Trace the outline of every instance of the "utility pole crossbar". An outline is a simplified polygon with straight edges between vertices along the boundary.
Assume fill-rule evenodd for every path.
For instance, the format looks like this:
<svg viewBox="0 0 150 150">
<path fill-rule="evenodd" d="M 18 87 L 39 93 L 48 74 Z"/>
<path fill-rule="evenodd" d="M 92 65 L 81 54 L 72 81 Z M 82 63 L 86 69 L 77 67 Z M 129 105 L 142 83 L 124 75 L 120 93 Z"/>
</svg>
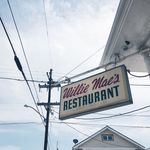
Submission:
<svg viewBox="0 0 150 150">
<path fill-rule="evenodd" d="M 51 102 L 49 105 L 52 106 L 56 105 L 57 106 L 61 105 L 60 104 L 60 102 Z M 37 103 L 38 106 L 44 105 L 42 106 L 48 106 L 48 104 L 48 103 L 43 102 L 41 103 Z"/>
</svg>

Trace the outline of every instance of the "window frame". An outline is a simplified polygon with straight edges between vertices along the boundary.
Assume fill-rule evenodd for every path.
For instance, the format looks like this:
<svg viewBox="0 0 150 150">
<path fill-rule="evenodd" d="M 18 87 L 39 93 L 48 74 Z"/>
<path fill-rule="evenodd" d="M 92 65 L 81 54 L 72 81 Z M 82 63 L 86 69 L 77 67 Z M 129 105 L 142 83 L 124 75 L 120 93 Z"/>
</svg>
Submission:
<svg viewBox="0 0 150 150">
<path fill-rule="evenodd" d="M 101 135 L 102 141 L 104 141 L 109 142 L 114 141 L 114 135 L 112 134 L 103 134 Z M 110 137 L 111 137 L 111 138 L 110 139 Z"/>
</svg>

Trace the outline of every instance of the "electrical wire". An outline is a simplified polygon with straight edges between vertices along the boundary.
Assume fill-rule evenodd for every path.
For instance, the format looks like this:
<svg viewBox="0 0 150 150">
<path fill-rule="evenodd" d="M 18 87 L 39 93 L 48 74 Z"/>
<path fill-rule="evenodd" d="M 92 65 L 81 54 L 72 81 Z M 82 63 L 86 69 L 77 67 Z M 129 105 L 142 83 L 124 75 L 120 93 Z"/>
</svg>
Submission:
<svg viewBox="0 0 150 150">
<path fill-rule="evenodd" d="M 47 42 L 49 38 L 48 25 L 46 12 L 45 1 L 46 0 L 43 0 L 43 4 L 44 12 L 44 17 L 46 29 L 47 39 Z"/>
<path fill-rule="evenodd" d="M 29 64 L 25 51 L 22 40 L 20 35 L 19 30 L 17 26 L 17 23 L 16 23 L 14 15 L 10 4 L 9 0 L 7 0 L 8 5 L 13 19 L 14 24 L 16 28 L 16 29 L 19 39 L 22 49 L 24 55 L 27 65 L 32 81 L 33 79 L 33 78 Z M 38 100 L 38 102 L 40 102 L 36 87 L 34 82 L 33 81 L 33 85 L 36 95 L 36 96 Z M 35 101 L 34 99 L 34 102 L 36 106 L 38 111 L 39 111 L 39 110 Z M 40 106 L 42 113 L 43 115 L 43 111 L 41 107 Z M 32 89 L 30 88 L 29 88 L 30 90 Z"/>
<path fill-rule="evenodd" d="M 49 39 L 49 36 L 48 23 L 46 9 L 46 7 L 45 0 L 42 0 L 43 2 L 44 16 L 45 27 L 46 31 L 47 41 L 49 52 L 51 58 L 50 59 L 53 67 L 53 58 L 51 56 L 51 51 Z"/>
<path fill-rule="evenodd" d="M 71 73 L 76 69 L 86 62 L 92 57 L 94 56 L 105 47 L 103 46 L 100 48 L 91 55 L 84 60 L 76 66 L 62 77 L 57 80 L 59 81 L 70 74 Z"/>
<path fill-rule="evenodd" d="M 102 115 L 108 115 L 105 117 L 95 117 L 87 118 L 89 117 L 82 118 L 84 117 L 75 118 L 73 119 L 82 120 L 92 120 L 97 119 L 95 120 L 102 119 L 106 119 L 122 116 L 127 116 L 142 117 L 150 117 L 150 115 L 137 115 L 133 114 L 129 115 L 131 113 L 132 113 L 143 110 L 150 107 L 150 105 L 147 105 L 147 106 L 139 108 L 140 109 L 137 109 L 123 113 L 117 114 L 99 114 Z M 57 111 L 53 110 L 55 113 L 59 114 Z"/>
<path fill-rule="evenodd" d="M 77 122 L 68 122 L 64 121 L 66 122 L 63 121 L 59 122 L 61 121 L 55 121 L 51 120 L 52 123 L 61 124 L 77 125 L 84 126 L 93 126 L 91 127 L 96 126 L 106 126 L 109 124 L 105 124 L 93 123 L 83 123 L 79 122 L 81 123 Z M 123 127 L 130 128 L 145 128 L 149 129 L 150 127 L 150 126 L 143 126 L 137 125 L 139 126 L 135 125 L 122 125 L 110 124 L 109 126 Z"/>
<path fill-rule="evenodd" d="M 90 135 L 86 134 L 75 128 L 67 123 L 63 122 L 63 123 L 71 128 L 81 134 L 87 137 L 87 138 L 92 137 Z M 93 138 L 94 141 L 97 141 L 101 143 L 106 143 L 108 145 L 117 146 L 121 146 L 122 147 L 122 145 L 112 143 L 108 143 L 100 140 L 97 138 Z M 128 146 L 123 146 L 123 147 L 127 147 Z M 93 133 L 93 135 L 94 135 L 94 134 Z"/>
<path fill-rule="evenodd" d="M 98 66 L 94 68 L 81 73 L 68 78 L 67 77 L 67 81 L 69 79 L 70 80 L 76 78 L 77 78 L 84 75 L 92 72 L 97 70 L 106 68 L 111 65 L 116 65 L 116 64 L 125 60 L 128 58 L 133 56 L 139 54 L 140 51 L 136 51 L 138 52 L 135 52 L 126 56 L 125 56 L 121 58 L 117 61 L 111 61 L 108 63 Z M 60 81 L 61 83 L 65 83 L 66 81 L 66 79 Z M 61 80 L 63 78 L 62 76 Z M 66 77 L 65 75 L 64 77 Z"/>
<path fill-rule="evenodd" d="M 99 119 L 97 120 L 104 119 L 108 119 L 122 116 L 132 113 L 146 109 L 150 107 L 150 105 L 148 105 L 143 107 L 142 107 L 134 110 L 123 113 L 113 115 L 104 117 L 100 117 L 90 118 L 77 118 L 75 119 L 88 120 L 95 120 Z"/>
<path fill-rule="evenodd" d="M 44 14 L 45 25 L 46 29 L 47 41 L 49 50 L 50 50 L 49 39 L 48 25 L 46 12 L 45 1 L 46 0 L 43 0 Z M 50 145 L 49 147 L 49 143 L 48 146 L 49 150 L 50 150 L 50 146 L 51 146 L 51 149 L 53 149 L 52 146 L 51 139 L 48 133 L 48 141 L 50 141 Z M 51 60 L 52 60 L 52 59 L 51 58 Z M 50 131 L 51 133 L 51 130 Z"/>
<path fill-rule="evenodd" d="M 0 79 L 5 80 L 11 80 L 24 82 L 26 80 L 23 79 L 14 78 L 8 77 L 0 77 Z M 47 83 L 47 81 L 43 81 L 35 80 L 27 80 L 29 82 L 44 83 Z"/>
<path fill-rule="evenodd" d="M 80 125 L 84 125 L 81 123 L 73 123 L 69 122 L 57 121 L 52 121 L 51 119 L 51 123 L 58 123 L 62 124 L 62 123 L 66 125 L 74 130 L 79 133 L 87 137 L 91 137 L 89 135 L 84 133 L 85 132 L 82 132 L 69 124 Z M 138 128 L 148 128 L 149 130 L 150 127 L 148 126 L 136 126 L 122 125 L 111 125 L 113 126 L 124 127 L 128 127 L 135 128 L 133 127 Z M 107 144 L 115 146 L 123 146 L 118 144 L 107 143 Z M 102 143 L 106 143 L 105 142 L 100 140 L 96 138 L 92 140 L 98 141 Z M 59 114 L 57 111 L 53 110 L 55 113 Z M 83 124 L 86 125 L 94 125 L 92 124 Z M 99 125 L 101 124 L 96 124 Z"/>
<path fill-rule="evenodd" d="M 34 97 L 33 93 L 27 79 L 24 72 L 21 64 L 19 59 L 16 54 L 15 50 L 9 36 L 5 26 L 1 17 L 0 16 L 0 20 L 4 30 L 9 42 L 11 47 L 14 54 L 14 60 L 19 71 L 21 72 L 24 79 L 27 85 L 30 92 L 31 96 L 38 111 L 40 112 L 37 106 L 36 101 Z M 43 121 L 43 120 L 41 117 L 42 121 Z"/>
<path fill-rule="evenodd" d="M 9 6 L 10 11 L 15 25 L 17 32 L 20 42 L 23 52 L 25 58 L 28 68 L 32 81 L 35 81 L 33 79 L 33 78 L 29 64 L 26 54 L 24 48 L 22 40 L 17 26 L 13 13 L 9 0 L 7 0 L 7 2 Z M 22 71 L 20 70 L 21 71 L 24 78 L 27 84 L 30 91 L 32 97 L 34 101 L 34 103 L 36 107 L 38 112 L 40 113 L 40 112 L 35 99 L 33 95 L 32 91 L 27 79 L 26 78 L 25 74 L 24 73 L 22 69 Z M 36 87 L 34 83 L 35 82 L 31 82 L 33 83 L 33 86 L 35 90 L 36 96 L 38 100 L 39 103 L 40 101 L 37 91 Z M 40 116 L 44 126 L 45 126 L 44 123 L 44 121 L 41 116 Z M 42 108 L 43 107 L 40 107 L 41 109 L 42 114 L 44 114 Z M 49 143 L 48 145 L 48 149 L 50 150 Z M 14 50 L 13 48 L 14 54 L 15 55 L 16 55 Z"/>
<path fill-rule="evenodd" d="M 13 13 L 9 0 L 7 0 L 8 5 L 13 19 L 17 32 L 20 42 L 23 52 L 25 58 L 28 68 L 32 81 L 35 81 L 33 79 L 33 78 L 29 64 L 26 54 L 24 48 L 22 40 L 17 26 Z M 40 112 L 35 99 L 30 86 L 26 77 L 22 69 L 21 63 L 20 62 L 18 58 L 15 53 L 14 49 L 13 49 L 15 57 L 15 62 L 18 62 L 16 63 L 17 65 L 19 70 L 21 71 L 24 78 L 27 84 L 33 99 L 36 107 L 38 109 L 36 110 Z M 37 91 L 36 87 L 34 82 L 32 82 L 33 84 L 34 89 L 36 94 L 36 96 L 38 100 L 39 103 L 40 101 Z M 42 114 L 43 114 L 42 106 L 41 108 L 40 106 L 41 110 Z M 43 119 L 41 117 L 44 126 L 45 126 L 44 123 Z M 10 42 L 11 44 L 11 41 Z M 49 145 L 48 146 L 49 148 Z"/>
<path fill-rule="evenodd" d="M 4 126 L 15 125 L 30 125 L 31 124 L 42 125 L 42 123 L 36 122 L 0 122 L 0 126 Z"/>
<path fill-rule="evenodd" d="M 150 75 L 150 74 L 140 76 L 132 74 L 129 69 L 128 71 L 127 69 L 127 71 L 130 75 L 134 77 L 141 78 L 149 77 Z"/>
<path fill-rule="evenodd" d="M 131 117 L 129 116 L 134 117 L 150 117 L 150 115 L 140 115 L 132 114 L 128 114 L 123 116 Z M 109 114 L 101 113 L 97 113 L 95 114 L 107 116 L 114 115 L 116 114 Z"/>
<path fill-rule="evenodd" d="M 88 126 L 106 126 L 109 124 L 102 124 L 96 123 L 98 124 L 94 123 L 83 123 L 79 122 L 81 123 L 75 122 L 70 122 L 58 121 L 50 120 L 51 123 L 58 124 L 65 124 L 69 126 L 69 127 L 82 134 L 87 136 L 86 134 L 82 132 L 71 126 L 72 125 Z M 33 124 L 38 125 L 42 125 L 42 123 L 38 122 L 32 122 L 29 121 L 25 122 L 0 122 L 1 127 L 2 126 L 17 125 L 28 125 Z M 149 129 L 150 127 L 150 126 L 133 125 L 124 125 L 110 124 L 109 126 L 123 127 L 128 128 L 142 128 Z"/>
<path fill-rule="evenodd" d="M 18 68 L 21 72 L 26 82 L 30 92 L 35 105 L 38 112 L 40 113 L 40 111 L 38 107 L 35 99 L 30 86 L 28 81 L 27 80 L 27 79 L 24 72 L 23 71 L 21 64 L 16 54 L 11 41 L 10 38 L 8 38 L 11 45 L 12 49 L 14 53 L 14 57 L 16 64 Z M 28 62 L 26 54 L 24 48 L 22 40 L 17 26 L 13 13 L 9 0 L 7 0 L 11 14 L 16 28 L 17 32 L 21 45 L 23 52 L 28 68 L 32 81 L 33 79 L 33 78 L 29 64 L 29 62 Z M 33 86 L 35 90 L 36 96 L 38 100 L 38 102 L 40 102 L 36 88 L 34 82 L 32 82 L 33 84 Z M 45 126 L 44 123 L 44 122 L 41 116 L 40 116 L 44 126 Z M 42 106 L 41 108 L 40 106 L 41 110 L 42 114 L 43 114 Z M 49 147 L 49 143 L 48 146 L 49 150 L 50 149 Z M 7 35 L 7 37 L 9 37 L 8 34 Z M 5 29 L 6 34 L 7 32 Z M 4 25 L 3 26 L 4 28 Z"/>
<path fill-rule="evenodd" d="M 0 20 L 3 28 L 7 37 L 11 47 L 14 54 L 15 56 L 16 54 L 16 53 L 14 49 L 13 45 L 11 41 L 7 31 L 2 19 L 0 15 Z"/>
<path fill-rule="evenodd" d="M 125 114 L 122 116 L 131 117 L 142 117 L 149 118 L 150 116 L 150 115 L 143 115 L 129 114 Z M 96 112 L 98 113 L 94 113 L 97 115 L 110 116 L 108 117 L 117 115 L 119 114 L 112 114 L 108 113 L 110 114 L 102 113 Z M 79 117 L 81 118 L 72 118 L 74 119 L 78 119 L 76 120 L 80 119 L 87 120 L 85 119 L 89 120 L 87 118 L 89 117 L 82 118 L 84 117 Z M 58 114 L 60 114 L 58 112 L 53 109 L 53 111 Z M 93 119 L 91 118 L 93 117 L 89 118 L 89 119 Z M 98 116 L 97 120 L 99 118 Z M 146 112 L 148 111 L 143 111 Z M 137 114 L 138 114 L 138 113 L 137 112 Z"/>
<path fill-rule="evenodd" d="M 89 138 L 90 136 L 91 135 L 86 134 L 83 132 L 82 132 L 74 127 L 70 125 L 68 124 L 70 123 L 65 122 L 61 122 L 59 123 L 63 123 L 77 132 Z M 105 143 L 105 142 L 100 140 L 96 138 L 92 139 L 101 143 Z M 119 146 L 123 146 L 118 144 L 107 143 L 108 145 Z M 54 112 L 58 114 L 59 113 L 53 110 Z"/>
<path fill-rule="evenodd" d="M 0 77 L 0 80 L 13 80 L 11 81 L 15 80 L 13 81 L 19 81 L 23 82 L 26 80 L 22 79 L 9 77 Z M 136 84 L 130 83 L 131 86 L 141 86 L 139 87 L 143 86 L 148 87 L 150 86 L 150 84 Z M 29 82 L 42 83 L 47 83 L 47 81 L 33 80 L 27 80 Z"/>
<path fill-rule="evenodd" d="M 129 84 L 132 86 L 144 86 L 142 87 L 146 86 L 144 87 L 149 87 L 150 85 L 148 84 Z"/>
</svg>

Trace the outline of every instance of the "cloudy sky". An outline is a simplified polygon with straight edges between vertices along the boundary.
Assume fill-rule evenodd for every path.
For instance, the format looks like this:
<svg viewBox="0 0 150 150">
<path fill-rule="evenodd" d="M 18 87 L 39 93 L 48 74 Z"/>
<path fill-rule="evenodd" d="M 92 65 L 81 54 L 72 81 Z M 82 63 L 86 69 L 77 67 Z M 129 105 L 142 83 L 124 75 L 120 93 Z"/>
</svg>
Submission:
<svg viewBox="0 0 150 150">
<path fill-rule="evenodd" d="M 53 70 L 53 79 L 57 81 L 65 76 L 70 77 L 98 66 L 100 62 L 111 28 L 119 2 L 119 0 L 34 0 L 9 0 L 21 38 L 27 58 L 34 80 L 43 81 L 47 81 L 46 71 L 48 73 L 51 67 Z M 43 148 L 44 138 L 44 127 L 40 117 L 36 112 L 29 108 L 25 108 L 23 104 L 26 104 L 36 108 L 33 99 L 25 82 L 7 79 L 24 79 L 15 64 L 13 52 L 7 38 L 2 25 L 0 25 L 0 150 L 40 150 Z M 80 141 L 95 132 L 99 130 L 106 125 L 109 125 L 115 129 L 143 145 L 146 147 L 150 147 L 149 140 L 150 133 L 149 108 L 138 112 L 133 115 L 119 117 L 108 119 L 101 119 L 94 121 L 94 123 L 89 120 L 80 120 L 75 118 L 67 120 L 63 122 L 58 119 L 59 107 L 55 107 L 51 109 L 53 113 L 50 117 L 49 136 L 49 147 L 53 150 L 58 146 L 59 150 L 69 150 L 72 148 L 73 144 L 72 140 L 76 138 Z M 25 58 L 10 11 L 7 0 L 0 0 L 0 15 L 5 25 L 17 55 L 21 62 L 24 71 L 29 81 L 31 78 Z M 81 116 L 86 118 L 95 117 L 101 117 L 125 112 L 149 105 L 149 98 L 148 94 L 149 90 L 149 86 L 135 86 L 131 85 L 131 89 L 133 100 L 133 104 L 119 108 L 85 116 Z M 39 92 L 38 83 L 35 83 L 36 91 L 32 82 L 30 85 L 36 101 L 46 102 L 48 94 L 46 89 L 41 89 Z M 129 76 L 130 82 L 132 84 L 149 84 L 149 78 L 134 78 Z M 60 89 L 52 89 L 52 101 L 60 101 Z M 45 111 L 43 107 L 39 110 L 45 115 Z M 96 72 L 100 72 L 103 70 L 99 70 Z"/>
</svg>

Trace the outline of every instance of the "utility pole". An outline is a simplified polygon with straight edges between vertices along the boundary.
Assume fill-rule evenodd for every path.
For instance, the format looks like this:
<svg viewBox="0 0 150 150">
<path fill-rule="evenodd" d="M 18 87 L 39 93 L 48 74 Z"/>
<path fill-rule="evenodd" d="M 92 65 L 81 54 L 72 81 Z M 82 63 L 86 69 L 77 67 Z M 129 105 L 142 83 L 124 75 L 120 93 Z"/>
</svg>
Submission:
<svg viewBox="0 0 150 150">
<path fill-rule="evenodd" d="M 60 83 L 59 85 L 58 83 L 53 81 L 52 78 L 52 70 L 51 68 L 49 73 L 47 73 L 48 81 L 48 85 L 44 85 L 44 86 L 39 85 L 40 88 L 48 88 L 48 102 L 46 103 L 37 103 L 37 105 L 44 105 L 46 109 L 46 120 L 45 131 L 44 146 L 44 150 L 47 150 L 48 141 L 48 137 L 49 123 L 49 114 L 51 110 L 51 105 L 59 105 L 61 104 L 57 102 L 55 103 L 51 103 L 51 89 L 55 87 L 60 87 Z"/>
<path fill-rule="evenodd" d="M 47 111 L 46 118 L 45 133 L 44 148 L 44 150 L 47 150 L 48 139 L 48 135 L 49 123 L 49 117 L 50 107 L 51 95 L 51 91 L 52 77 L 52 69 L 50 69 L 50 73 L 49 74 L 47 73 L 48 78 L 49 82 L 49 86 L 48 97 L 48 104 L 46 108 Z"/>
</svg>

